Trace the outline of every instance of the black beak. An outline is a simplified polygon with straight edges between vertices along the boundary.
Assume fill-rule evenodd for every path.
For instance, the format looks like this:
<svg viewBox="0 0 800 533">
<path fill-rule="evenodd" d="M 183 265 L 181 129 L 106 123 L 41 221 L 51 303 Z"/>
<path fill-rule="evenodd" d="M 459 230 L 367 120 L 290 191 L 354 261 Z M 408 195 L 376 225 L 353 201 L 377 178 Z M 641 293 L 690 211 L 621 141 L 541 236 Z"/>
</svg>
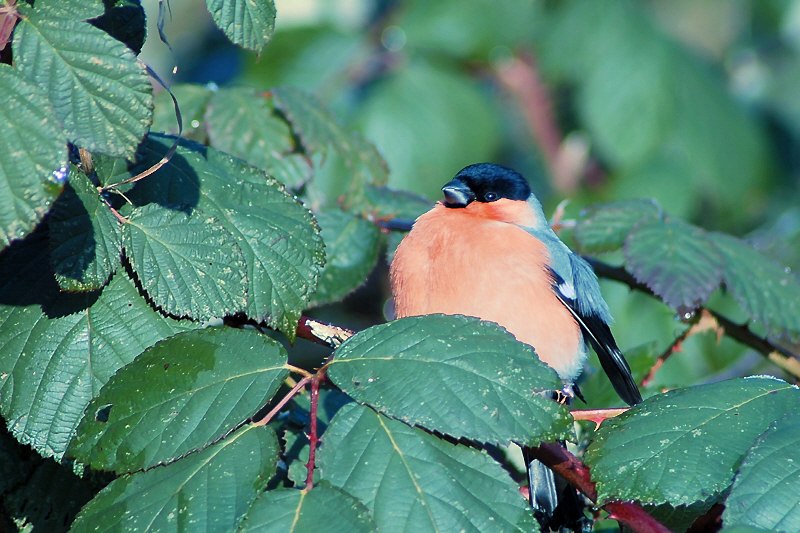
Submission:
<svg viewBox="0 0 800 533">
<path fill-rule="evenodd" d="M 457 178 L 452 180 L 443 186 L 442 189 L 445 198 L 444 203 L 445 206 L 453 208 L 463 208 L 476 199 L 475 195 L 469 187 L 463 182 Z"/>
</svg>

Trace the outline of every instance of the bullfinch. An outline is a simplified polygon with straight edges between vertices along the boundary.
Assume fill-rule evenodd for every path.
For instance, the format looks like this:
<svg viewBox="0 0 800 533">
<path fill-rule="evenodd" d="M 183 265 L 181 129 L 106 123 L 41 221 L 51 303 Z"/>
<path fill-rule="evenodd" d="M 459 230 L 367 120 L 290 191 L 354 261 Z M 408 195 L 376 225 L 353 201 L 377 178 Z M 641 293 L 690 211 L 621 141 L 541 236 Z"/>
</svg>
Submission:
<svg viewBox="0 0 800 533">
<path fill-rule="evenodd" d="M 467 166 L 441 188 L 445 198 L 418 218 L 397 249 L 389 271 L 397 318 L 435 313 L 467 315 L 494 322 L 504 327 L 520 341 L 532 346 L 541 360 L 553 368 L 564 383 L 563 397 L 572 398 L 575 382 L 583 368 L 587 355 L 587 345 L 592 345 L 616 392 L 629 406 L 641 402 L 641 396 L 627 364 L 610 330 L 611 315 L 600 291 L 597 278 L 589 264 L 565 245 L 552 230 L 539 202 L 524 177 L 516 171 L 496 164 L 483 163 Z M 552 472 L 535 462 L 529 469 L 532 505 L 546 516 L 554 511 L 554 494 L 545 494 L 553 489 Z"/>
</svg>

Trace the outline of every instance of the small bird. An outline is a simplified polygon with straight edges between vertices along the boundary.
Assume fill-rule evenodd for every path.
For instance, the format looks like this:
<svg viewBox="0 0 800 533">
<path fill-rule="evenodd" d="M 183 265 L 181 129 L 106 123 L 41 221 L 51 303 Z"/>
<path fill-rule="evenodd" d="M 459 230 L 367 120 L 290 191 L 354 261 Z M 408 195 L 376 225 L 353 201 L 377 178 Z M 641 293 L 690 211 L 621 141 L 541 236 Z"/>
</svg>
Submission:
<svg viewBox="0 0 800 533">
<path fill-rule="evenodd" d="M 642 400 L 630 369 L 610 330 L 611 315 L 600 291 L 597 278 L 589 264 L 565 245 L 552 230 L 538 200 L 522 175 L 511 169 L 497 164 L 481 163 L 465 167 L 441 189 L 445 199 L 415 220 L 411 230 L 398 247 L 389 271 L 397 318 L 435 313 L 467 315 L 494 322 L 504 327 L 520 341 L 533 346 L 540 359 L 555 370 L 565 385 L 558 396 L 564 400 L 580 393 L 575 384 L 587 358 L 587 343 L 592 345 L 615 390 L 626 403 L 633 405 Z M 531 500 L 534 510 L 547 517 L 555 511 L 553 473 L 534 460 L 529 469 Z"/>
</svg>

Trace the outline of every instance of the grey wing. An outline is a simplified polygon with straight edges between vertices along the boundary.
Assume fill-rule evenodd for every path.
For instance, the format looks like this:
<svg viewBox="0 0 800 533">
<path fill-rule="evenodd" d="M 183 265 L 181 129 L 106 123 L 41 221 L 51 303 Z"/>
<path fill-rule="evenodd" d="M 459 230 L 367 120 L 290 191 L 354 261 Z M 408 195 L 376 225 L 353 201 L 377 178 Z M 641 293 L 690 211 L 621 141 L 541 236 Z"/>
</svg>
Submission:
<svg viewBox="0 0 800 533">
<path fill-rule="evenodd" d="M 593 347 L 605 372 L 608 376 L 616 392 L 630 406 L 641 402 L 642 398 L 627 362 L 617 345 L 609 326 L 611 318 L 607 305 L 601 294 L 597 278 L 589 264 L 579 256 L 573 253 L 568 253 L 568 272 L 562 269 L 563 277 L 555 270 L 551 270 L 554 280 L 554 290 L 557 296 L 569 310 L 579 324 L 585 337 Z"/>
</svg>

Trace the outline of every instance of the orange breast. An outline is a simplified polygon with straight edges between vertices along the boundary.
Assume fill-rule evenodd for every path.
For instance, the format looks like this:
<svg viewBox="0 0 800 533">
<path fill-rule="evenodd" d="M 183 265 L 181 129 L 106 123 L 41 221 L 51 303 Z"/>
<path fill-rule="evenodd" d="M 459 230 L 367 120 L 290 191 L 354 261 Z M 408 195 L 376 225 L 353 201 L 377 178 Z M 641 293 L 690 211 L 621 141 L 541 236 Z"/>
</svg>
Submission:
<svg viewBox="0 0 800 533">
<path fill-rule="evenodd" d="M 520 340 L 533 346 L 541 359 L 555 369 L 564 380 L 573 380 L 581 370 L 582 341 L 579 327 L 572 316 L 551 290 L 552 281 L 546 270 L 548 255 L 546 247 L 537 239 L 518 226 L 485 217 L 486 213 L 468 209 L 451 209 L 438 204 L 432 210 L 420 217 L 398 248 L 391 267 L 391 281 L 397 318 L 434 313 L 461 314 L 495 322 L 503 326 Z"/>
</svg>

